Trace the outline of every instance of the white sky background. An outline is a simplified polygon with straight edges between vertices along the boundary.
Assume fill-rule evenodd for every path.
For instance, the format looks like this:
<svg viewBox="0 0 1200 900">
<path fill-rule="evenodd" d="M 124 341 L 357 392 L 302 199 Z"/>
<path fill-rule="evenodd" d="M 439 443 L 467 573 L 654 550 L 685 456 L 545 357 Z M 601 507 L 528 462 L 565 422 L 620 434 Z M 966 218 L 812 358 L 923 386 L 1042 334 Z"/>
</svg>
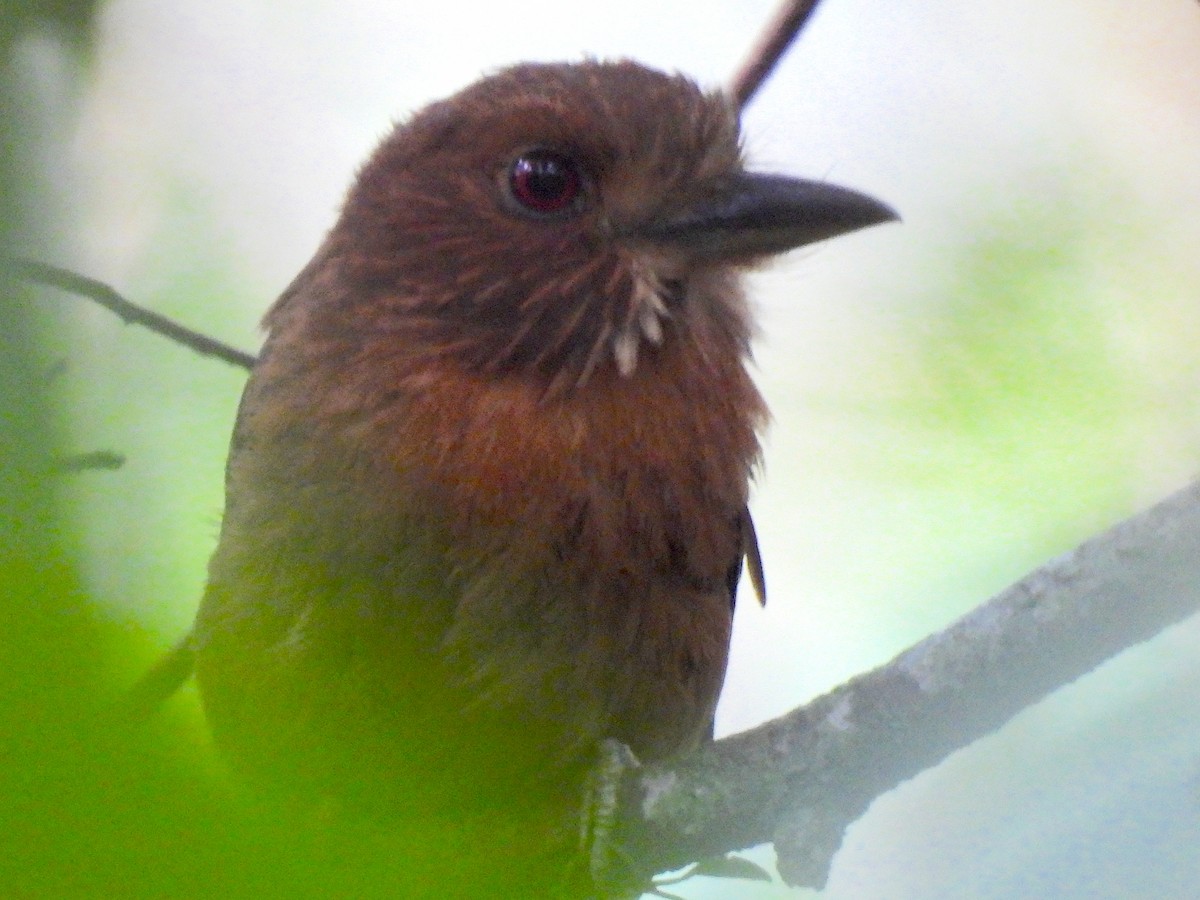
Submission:
<svg viewBox="0 0 1200 900">
<path fill-rule="evenodd" d="M 798 253 L 754 281 L 763 327 L 757 369 L 776 416 L 755 504 L 772 595 L 766 611 L 741 603 L 731 670 L 718 725 L 727 732 L 767 719 L 885 659 L 1021 574 L 1022 558 L 1006 563 L 986 512 L 930 526 L 930 508 L 918 492 L 882 498 L 842 460 L 841 432 L 804 405 L 828 386 L 854 382 L 853 368 L 877 347 L 887 322 L 910 322 L 938 302 L 919 287 L 940 256 L 968 244 L 975 207 L 1011 195 L 1015 206 L 1038 201 L 1039 184 L 1077 177 L 1082 165 L 1097 173 L 1092 208 L 1128 223 L 1131 255 L 1157 246 L 1156 265 L 1196 288 L 1200 226 L 1200 5 L 1188 0 L 1015 0 L 999 4 L 936 0 L 825 0 L 819 14 L 748 111 L 743 124 L 751 163 L 869 191 L 899 209 L 905 221 Z M 69 152 L 76 267 L 147 302 L 164 289 L 157 247 L 179 241 L 176 205 L 182 191 L 200 208 L 246 296 L 245 309 L 214 322 L 199 308 L 187 320 L 245 348 L 258 346 L 253 322 L 316 249 L 357 166 L 395 119 L 507 62 L 625 55 L 717 85 L 726 81 L 775 3 L 613 0 L 600 4 L 410 3 L 310 0 L 283 5 L 257 0 L 117 0 L 105 9 L 91 81 Z M 827 897 L 935 897 L 954 858 L 998 839 L 985 829 L 947 835 L 935 859 L 917 865 L 907 839 L 955 816 L 929 809 L 927 791 L 898 811 L 875 810 L 841 858 Z M 1196 443 L 1182 442 L 1130 463 L 1147 469 L 1141 500 L 1146 503 L 1194 473 Z M 118 357 L 127 334 L 93 315 L 89 340 Z M 212 534 L 220 496 L 219 481 L 206 489 L 214 508 L 191 510 L 197 534 Z M 186 624 L 204 576 L 200 564 L 170 621 Z M 93 538 L 99 559 L 140 552 L 110 535 Z M 1137 296 L 1138 268 L 1116 267 L 1129 282 L 1104 287 Z M 962 591 L 928 605 L 930 591 Z M 1188 652 L 1178 638 L 1163 654 Z"/>
</svg>

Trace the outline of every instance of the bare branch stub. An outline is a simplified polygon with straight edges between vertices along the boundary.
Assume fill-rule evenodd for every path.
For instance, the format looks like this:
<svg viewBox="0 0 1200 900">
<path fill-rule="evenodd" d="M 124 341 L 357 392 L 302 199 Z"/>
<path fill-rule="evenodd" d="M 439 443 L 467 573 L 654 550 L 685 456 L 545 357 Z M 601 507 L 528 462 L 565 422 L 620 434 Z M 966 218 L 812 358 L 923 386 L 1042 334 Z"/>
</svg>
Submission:
<svg viewBox="0 0 1200 900">
<path fill-rule="evenodd" d="M 86 471 L 105 470 L 111 471 L 119 469 L 125 464 L 126 460 L 124 455 L 115 451 L 107 450 L 92 451 L 55 458 L 53 466 L 54 471 L 62 473 L 77 473 Z"/>
<path fill-rule="evenodd" d="M 248 369 L 252 368 L 256 360 L 254 356 L 180 324 L 167 317 L 132 303 L 106 284 L 71 271 L 44 263 L 25 260 L 14 260 L 9 264 L 18 275 L 31 282 L 52 287 L 90 299 L 121 318 L 126 323 L 140 325 L 172 341 L 203 355 L 215 357 L 233 365 Z"/>
<path fill-rule="evenodd" d="M 739 110 L 743 109 L 765 81 L 796 37 L 814 12 L 820 0 L 785 0 L 776 15 L 766 27 L 752 51 L 731 81 L 729 90 Z"/>
</svg>

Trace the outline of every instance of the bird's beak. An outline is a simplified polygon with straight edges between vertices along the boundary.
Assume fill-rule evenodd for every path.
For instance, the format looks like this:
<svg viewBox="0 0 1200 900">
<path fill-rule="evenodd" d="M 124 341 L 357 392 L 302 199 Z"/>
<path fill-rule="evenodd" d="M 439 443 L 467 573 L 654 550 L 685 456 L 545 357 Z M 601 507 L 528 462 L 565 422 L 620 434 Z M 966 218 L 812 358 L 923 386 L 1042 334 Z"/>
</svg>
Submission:
<svg viewBox="0 0 1200 900">
<path fill-rule="evenodd" d="M 894 209 L 864 194 L 829 184 L 775 175 L 740 173 L 724 178 L 687 205 L 669 210 L 637 230 L 640 237 L 657 244 L 674 246 L 702 257 L 735 260 L 767 256 L 899 218 Z"/>
</svg>

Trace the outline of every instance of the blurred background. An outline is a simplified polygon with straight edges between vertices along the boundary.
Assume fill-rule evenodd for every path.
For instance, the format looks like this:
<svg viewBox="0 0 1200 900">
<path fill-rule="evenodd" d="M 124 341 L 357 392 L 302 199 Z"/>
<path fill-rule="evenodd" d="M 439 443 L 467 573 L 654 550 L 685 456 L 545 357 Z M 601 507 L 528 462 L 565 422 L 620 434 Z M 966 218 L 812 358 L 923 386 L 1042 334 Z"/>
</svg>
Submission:
<svg viewBox="0 0 1200 900">
<path fill-rule="evenodd" d="M 936 0 L 828 0 L 744 116 L 746 152 L 753 165 L 860 188 L 894 205 L 905 221 L 792 254 L 751 281 L 761 325 L 754 370 L 775 414 L 753 503 L 771 590 L 767 608 L 741 602 L 718 731 L 737 732 L 803 703 L 940 628 L 1039 564 L 1189 482 L 1200 464 L 1200 6 L 1193 0 L 1017 0 L 997 6 Z M 4 240 L 8 250 L 69 267 L 110 284 L 130 298 L 248 351 L 258 349 L 257 319 L 317 247 L 356 168 L 394 120 L 510 61 L 627 56 L 718 86 L 729 80 L 775 3 L 618 0 L 588 6 L 309 0 L 284 6 L 257 0 L 4 3 Z M 6 284 L 3 317 L 3 572 L 5 774 L 0 876 L 24 896 L 212 896 L 254 886 L 254 855 L 221 827 L 222 784 L 190 689 L 150 727 L 150 740 L 88 730 L 89 718 L 189 627 L 221 516 L 224 454 L 244 373 L 186 351 L 73 297 Z M 850 831 L 823 896 L 834 898 L 1194 898 L 1200 880 L 1200 623 L 1192 620 L 1123 655 L 877 803 Z M 688 898 L 797 896 L 783 887 L 693 881 L 672 890 Z M 64 475 L 52 460 L 101 449 L 125 455 L 121 469 Z"/>
</svg>

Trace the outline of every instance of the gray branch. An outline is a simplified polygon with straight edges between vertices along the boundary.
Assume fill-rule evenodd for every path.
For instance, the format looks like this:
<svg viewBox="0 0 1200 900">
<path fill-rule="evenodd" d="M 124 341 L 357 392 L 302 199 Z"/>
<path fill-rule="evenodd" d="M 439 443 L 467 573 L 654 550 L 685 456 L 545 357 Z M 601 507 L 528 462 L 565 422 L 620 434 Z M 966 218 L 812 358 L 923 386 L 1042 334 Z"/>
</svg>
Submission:
<svg viewBox="0 0 1200 900">
<path fill-rule="evenodd" d="M 863 814 L 874 799 L 996 729 L 1025 708 L 1121 652 L 1200 610 L 1200 486 L 1198 482 L 1038 569 L 941 632 L 922 641 L 882 667 L 858 677 L 813 702 L 754 729 L 720 741 L 682 763 L 636 770 L 624 787 L 622 843 L 647 872 L 677 868 L 696 859 L 769 842 L 775 843 L 780 873 L 789 884 L 823 887 L 846 828 Z"/>
</svg>

